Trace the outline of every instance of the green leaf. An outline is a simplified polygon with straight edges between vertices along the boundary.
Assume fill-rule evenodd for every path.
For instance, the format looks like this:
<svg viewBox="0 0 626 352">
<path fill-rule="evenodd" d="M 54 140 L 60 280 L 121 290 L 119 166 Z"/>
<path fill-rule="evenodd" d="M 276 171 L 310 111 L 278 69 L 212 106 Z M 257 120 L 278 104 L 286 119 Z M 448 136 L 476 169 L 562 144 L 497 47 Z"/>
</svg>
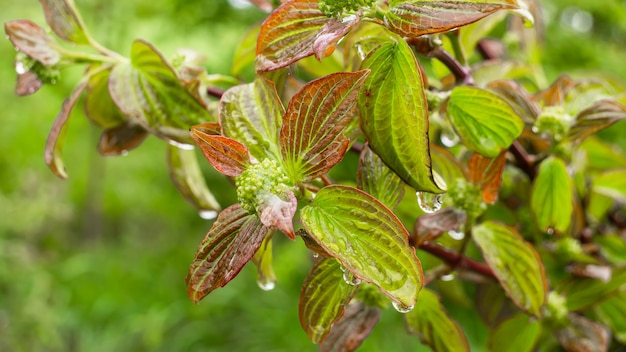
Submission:
<svg viewBox="0 0 626 352">
<path fill-rule="evenodd" d="M 104 130 L 99 140 L 98 149 L 99 153 L 104 156 L 113 156 L 126 155 L 131 150 L 139 146 L 145 139 L 148 136 L 148 132 L 141 126 L 131 123 L 125 123 L 118 126 Z"/>
<path fill-rule="evenodd" d="M 98 65 L 94 65 L 88 70 L 89 78 L 85 93 L 84 108 L 85 114 L 91 122 L 104 129 L 112 128 L 123 124 L 126 120 L 125 116 L 113 101 L 108 90 L 108 82 L 111 72 L 111 68 L 104 68 Z"/>
<path fill-rule="evenodd" d="M 236 140 L 222 136 L 209 134 L 200 128 L 191 128 L 191 135 L 193 139 L 200 148 L 206 158 L 217 171 L 229 176 L 238 176 L 244 172 L 250 162 L 250 158 L 247 147 Z"/>
<path fill-rule="evenodd" d="M 381 310 L 377 307 L 371 307 L 360 301 L 353 300 L 347 307 L 343 316 L 333 327 L 326 339 L 319 346 L 319 351 L 343 351 L 350 352 L 355 351 L 368 336 L 378 322 L 381 315 Z"/>
<path fill-rule="evenodd" d="M 58 51 L 52 48 L 53 39 L 46 34 L 45 30 L 33 22 L 28 20 L 15 20 L 4 23 L 4 26 L 6 35 L 16 49 L 22 52 L 46 66 L 51 66 L 59 62 L 61 55 Z"/>
<path fill-rule="evenodd" d="M 461 0 L 451 1 L 429 0 L 391 0 L 389 10 L 385 15 L 384 21 L 386 26 L 396 33 L 408 37 L 417 37 L 426 34 L 442 32 L 472 23 L 499 10 L 516 10 L 521 8 L 516 0 Z"/>
<path fill-rule="evenodd" d="M 131 64 L 118 64 L 113 68 L 109 81 L 109 90 L 114 102 L 125 114 L 149 131 L 161 138 L 187 144 L 193 143 L 188 133 L 190 126 L 210 120 L 210 115 L 201 103 L 194 98 L 190 92 L 185 89 L 172 68 L 152 45 L 142 40 L 138 40 L 133 43 L 131 50 Z"/>
<path fill-rule="evenodd" d="M 201 217 L 211 219 L 215 217 L 221 208 L 218 202 L 208 188 L 205 180 L 199 168 L 195 150 L 185 150 L 169 144 L 167 157 L 170 179 L 184 198 L 198 209 Z"/>
<path fill-rule="evenodd" d="M 308 83 L 291 99 L 283 120 L 283 124 L 280 131 L 280 139 L 281 151 L 285 164 L 286 172 L 291 176 L 294 183 L 315 178 L 325 174 L 342 159 L 348 147 L 349 140 L 343 133 L 356 111 L 356 99 L 359 88 L 369 73 L 366 69 L 352 73 L 340 72 L 317 79 Z"/>
<path fill-rule="evenodd" d="M 235 50 L 230 71 L 231 74 L 236 77 L 240 77 L 245 71 L 246 73 L 249 66 L 253 68 L 256 56 L 256 44 L 257 38 L 260 32 L 260 26 L 257 25 L 248 31 L 238 45 Z"/>
<path fill-rule="evenodd" d="M 464 144 L 471 150 L 493 159 L 504 149 L 508 148 L 516 138 L 520 136 L 524 126 L 524 122 L 508 103 L 494 93 L 478 88 L 466 86 L 459 86 L 452 91 L 447 108 L 447 113 L 453 126 L 460 136 Z"/>
<path fill-rule="evenodd" d="M 404 40 L 400 40 L 396 43 L 385 43 L 369 54 L 361 66 L 372 70 L 362 87 L 359 96 L 359 107 L 361 114 L 361 126 L 370 146 L 393 171 L 408 184 L 418 191 L 441 193 L 445 190 L 445 186 L 436 183 L 432 175 L 428 132 L 429 122 L 422 77 L 415 57 Z"/>
<path fill-rule="evenodd" d="M 252 259 L 252 262 L 257 266 L 257 283 L 260 288 L 267 291 L 273 289 L 277 279 L 273 269 L 273 257 L 272 244 L 273 232 L 270 232 L 265 238 L 261 246 Z"/>
<path fill-rule="evenodd" d="M 495 329 L 490 330 L 488 343 L 489 351 L 500 352 L 531 352 L 536 344 L 541 333 L 541 324 L 536 320 L 524 314 L 518 314 L 500 323 Z"/>
<path fill-rule="evenodd" d="M 557 287 L 557 291 L 567 297 L 567 306 L 568 310 L 573 311 L 583 310 L 591 306 L 599 303 L 608 298 L 618 290 L 626 285 L 626 267 L 623 266 L 614 268 L 612 274 L 611 279 L 607 282 L 600 280 L 590 278 L 578 277 L 572 277 L 562 283 Z"/>
<path fill-rule="evenodd" d="M 600 251 L 605 258 L 610 262 L 614 264 L 626 264 L 626 242 L 623 238 L 618 235 L 612 234 L 607 234 L 593 237 L 594 242 L 599 246 Z"/>
<path fill-rule="evenodd" d="M 344 281 L 342 268 L 338 261 L 332 258 L 326 258 L 317 262 L 312 268 L 304 282 L 300 296 L 299 305 L 299 309 L 300 323 L 312 342 L 317 344 L 324 340 L 330 331 L 333 325 L 344 313 L 346 307 L 356 292 L 357 286 L 348 284 Z"/>
<path fill-rule="evenodd" d="M 90 41 L 81 18 L 75 8 L 74 1 L 72 0 L 41 0 L 41 2 L 47 22 L 54 32 L 61 38 L 76 44 L 89 44 Z"/>
<path fill-rule="evenodd" d="M 472 234 L 473 238 L 503 288 L 514 303 L 523 310 L 535 316 L 540 316 L 542 307 L 547 300 L 547 283 L 544 268 L 539 256 L 533 247 L 528 243 L 512 228 L 489 221 L 473 228 Z"/>
<path fill-rule="evenodd" d="M 626 319 L 623 318 L 626 317 L 626 291 L 623 291 L 596 306 L 594 310 L 600 321 L 611 329 L 616 340 L 623 344 L 626 344 Z"/>
<path fill-rule="evenodd" d="M 584 151 L 586 158 L 586 168 L 592 170 L 598 170 L 602 171 L 613 168 L 626 168 L 626 156 L 622 154 L 620 150 L 616 148 L 612 145 L 603 141 L 597 137 L 591 137 L 584 140 L 580 145 L 580 150 Z"/>
<path fill-rule="evenodd" d="M 314 201 L 301 209 L 301 220 L 311 237 L 331 255 L 339 260 L 345 268 L 364 281 L 375 284 L 383 293 L 402 306 L 409 307 L 414 306 L 423 283 L 423 275 L 420 262 L 413 249 L 408 244 L 409 234 L 398 218 L 380 202 L 366 193 L 351 187 L 338 185 L 322 188 L 316 195 Z"/>
<path fill-rule="evenodd" d="M 407 329 L 411 334 L 420 336 L 421 342 L 431 347 L 432 351 L 470 351 L 469 346 L 462 329 L 457 322 L 450 318 L 441 304 L 438 295 L 429 289 L 425 289 L 420 292 L 419 302 L 413 310 L 405 315 L 405 321 Z"/>
<path fill-rule="evenodd" d="M 626 168 L 622 168 L 605 172 L 593 178 L 592 185 L 592 190 L 598 193 L 612 198 L 622 203 L 626 203 Z"/>
<path fill-rule="evenodd" d="M 378 199 L 384 204 L 391 209 L 395 209 L 404 195 L 405 184 L 392 170 L 383 163 L 382 159 L 378 156 L 366 145 L 361 152 L 359 162 L 356 179 L 357 187 Z"/>
<path fill-rule="evenodd" d="M 534 215 L 540 230 L 548 232 L 552 229 L 556 230 L 562 233 L 566 231 L 570 224 L 573 210 L 573 185 L 572 180 L 567 171 L 566 164 L 560 159 L 556 157 L 549 157 L 540 164 L 537 176 L 534 182 L 531 197 L 531 210 Z"/>
<path fill-rule="evenodd" d="M 46 143 L 44 155 L 45 162 L 56 176 L 65 179 L 68 177 L 62 158 L 62 150 L 66 132 L 67 120 L 68 122 L 72 110 L 86 86 L 86 82 L 82 82 L 76 87 L 75 87 L 70 96 L 64 100 L 61 110 L 57 116 L 49 133 Z"/>
<path fill-rule="evenodd" d="M 455 183 L 457 179 L 467 179 L 469 176 L 466 169 L 460 162 L 448 149 L 432 144 L 430 147 L 430 152 L 432 160 L 432 170 L 439 175 L 446 183 L 451 185 Z"/>
<path fill-rule="evenodd" d="M 258 217 L 250 214 L 237 203 L 223 210 L 199 246 L 186 278 L 188 294 L 191 300 L 196 303 L 214 290 L 225 285 L 235 277 L 258 250 L 269 229 L 262 225 Z"/>
<path fill-rule="evenodd" d="M 253 83 L 234 87 L 226 91 L 220 101 L 219 109 L 220 120 L 224 136 L 240 141 L 246 145 L 251 155 L 260 161 L 266 158 L 276 159 L 281 155 L 278 143 L 278 135 L 285 110 L 279 98 L 273 83 L 259 76 Z"/>
<path fill-rule="evenodd" d="M 626 118 L 626 106 L 623 105 L 613 100 L 603 99 L 604 100 L 597 101 L 592 105 L 579 113 L 573 125 L 569 130 L 568 139 L 577 142 L 597 133 L 597 132 L 610 126 L 617 122 Z"/>
</svg>

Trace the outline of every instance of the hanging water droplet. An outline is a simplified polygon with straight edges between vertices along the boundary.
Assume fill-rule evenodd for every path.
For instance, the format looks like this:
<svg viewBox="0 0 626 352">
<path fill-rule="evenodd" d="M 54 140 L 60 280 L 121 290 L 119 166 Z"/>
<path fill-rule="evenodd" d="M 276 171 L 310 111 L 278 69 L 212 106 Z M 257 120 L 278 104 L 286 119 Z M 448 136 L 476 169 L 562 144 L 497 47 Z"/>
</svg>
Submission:
<svg viewBox="0 0 626 352">
<path fill-rule="evenodd" d="M 403 313 L 407 313 L 411 311 L 414 307 L 414 305 L 412 305 L 408 306 L 401 303 L 398 303 L 394 301 L 393 303 L 392 301 L 392 305 L 398 312 Z"/>
<path fill-rule="evenodd" d="M 346 283 L 347 284 L 353 286 L 359 285 L 361 283 L 361 279 L 357 278 L 353 273 L 347 270 L 343 272 L 343 279 Z"/>
<path fill-rule="evenodd" d="M 122 150 L 120 153 L 121 156 L 127 156 L 129 153 L 129 151 L 127 150 Z"/>
<path fill-rule="evenodd" d="M 441 281 L 452 281 L 455 277 L 456 276 L 452 273 L 444 275 L 443 274 L 440 278 Z"/>
<path fill-rule="evenodd" d="M 356 44 L 357 53 L 360 59 L 363 60 L 364 60 L 367 55 L 367 53 L 366 51 L 361 44 Z"/>
<path fill-rule="evenodd" d="M 539 133 L 540 129 L 539 131 L 539 127 L 535 126 L 534 125 L 531 129 L 533 133 Z"/>
<path fill-rule="evenodd" d="M 546 229 L 546 233 L 549 235 L 553 235 L 555 231 L 553 227 L 550 227 Z"/>
<path fill-rule="evenodd" d="M 443 194 L 437 194 L 426 192 L 417 191 L 416 196 L 417 194 L 418 203 L 419 207 L 426 213 L 433 213 L 441 209 L 443 202 Z"/>
<path fill-rule="evenodd" d="M 199 212 L 199 216 L 203 219 L 208 220 L 212 220 L 216 218 L 218 214 L 219 213 L 213 210 L 200 210 Z"/>
<path fill-rule="evenodd" d="M 179 149 L 186 150 L 192 150 L 195 148 L 194 145 L 182 143 L 173 140 L 169 140 L 169 143 L 170 145 L 178 147 Z"/>
<path fill-rule="evenodd" d="M 449 236 L 455 240 L 460 240 L 464 239 L 465 235 L 465 234 L 463 231 L 451 230 L 449 231 L 448 232 Z"/>
<path fill-rule="evenodd" d="M 23 62 L 19 61 L 16 61 L 15 64 L 15 70 L 17 74 L 23 74 L 27 72 L 27 70 Z"/>
<path fill-rule="evenodd" d="M 257 279 L 257 284 L 262 290 L 267 291 L 273 290 L 275 287 L 275 282 L 273 281 L 261 279 Z"/>
<path fill-rule="evenodd" d="M 312 255 L 313 258 L 319 258 L 319 253 L 315 252 L 313 252 Z"/>
<path fill-rule="evenodd" d="M 445 146 L 450 148 L 456 146 L 460 141 L 460 140 L 459 136 L 455 133 L 451 131 L 447 131 L 443 130 L 440 136 L 441 143 Z"/>
</svg>

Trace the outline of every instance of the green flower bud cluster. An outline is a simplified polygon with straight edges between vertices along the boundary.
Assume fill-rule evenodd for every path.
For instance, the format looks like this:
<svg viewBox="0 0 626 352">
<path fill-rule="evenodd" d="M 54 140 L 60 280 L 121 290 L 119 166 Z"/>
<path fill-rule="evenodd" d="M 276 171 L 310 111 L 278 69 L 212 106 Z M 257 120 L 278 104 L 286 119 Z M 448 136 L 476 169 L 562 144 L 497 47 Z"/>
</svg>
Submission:
<svg viewBox="0 0 626 352">
<path fill-rule="evenodd" d="M 370 7 L 377 0 L 319 0 L 318 2 L 320 10 L 329 17 L 339 17 L 343 14 L 352 12 L 353 13 L 357 11 L 362 7 Z"/>
<path fill-rule="evenodd" d="M 236 180 L 237 194 L 239 202 L 243 208 L 252 213 L 256 211 L 257 207 L 262 204 L 264 199 L 271 194 L 279 196 L 290 188 L 287 184 L 289 180 L 282 167 L 275 160 L 265 159 L 261 163 L 253 164 L 246 169 Z"/>
<path fill-rule="evenodd" d="M 472 218 L 476 218 L 482 214 L 486 210 L 487 206 L 482 199 L 482 191 L 480 185 L 475 185 L 461 178 L 457 178 L 455 182 L 448 189 L 447 195 L 451 198 L 453 206 L 464 211 Z"/>
<path fill-rule="evenodd" d="M 573 121 L 572 117 L 567 114 L 563 106 L 549 106 L 544 108 L 541 114 L 537 118 L 531 130 L 536 133 L 545 133 L 553 137 L 554 140 L 558 142 L 568 133 Z"/>
<path fill-rule="evenodd" d="M 567 303 L 567 299 L 563 296 L 554 291 L 549 293 L 547 301 L 544 312 L 544 320 L 556 326 L 560 326 L 566 323 L 567 313 L 568 315 Z"/>
</svg>

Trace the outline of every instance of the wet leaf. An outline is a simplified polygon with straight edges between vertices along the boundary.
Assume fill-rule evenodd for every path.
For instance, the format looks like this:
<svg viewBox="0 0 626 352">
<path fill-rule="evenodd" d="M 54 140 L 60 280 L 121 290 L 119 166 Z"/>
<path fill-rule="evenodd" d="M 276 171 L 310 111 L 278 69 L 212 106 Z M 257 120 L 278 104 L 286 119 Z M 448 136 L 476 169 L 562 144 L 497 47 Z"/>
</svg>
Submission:
<svg viewBox="0 0 626 352">
<path fill-rule="evenodd" d="M 61 110 L 58 114 L 48 135 L 44 155 L 45 162 L 56 176 L 65 179 L 68 177 L 62 158 L 62 150 L 66 132 L 67 120 L 68 122 L 72 110 L 86 86 L 86 82 L 82 82 L 76 87 L 75 87 L 70 96 L 64 100 Z"/>
<path fill-rule="evenodd" d="M 541 331 L 541 326 L 540 322 L 524 314 L 518 314 L 500 323 L 495 329 L 490 330 L 488 343 L 489 351 L 500 352 L 531 352 L 540 337 Z"/>
<path fill-rule="evenodd" d="M 626 317 L 626 291 L 622 291 L 609 299 L 597 305 L 594 310 L 599 319 L 599 321 L 610 328 L 616 340 L 623 344 L 626 344 L 626 319 L 623 318 Z"/>
<path fill-rule="evenodd" d="M 368 336 L 378 322 L 382 312 L 379 308 L 368 306 L 362 302 L 353 300 L 347 307 L 343 316 L 338 322 L 336 322 L 327 338 L 320 344 L 319 351 L 341 351 L 350 352 L 355 351 Z"/>
<path fill-rule="evenodd" d="M 260 161 L 266 158 L 277 159 L 280 155 L 278 137 L 283 115 L 285 110 L 277 94 L 274 84 L 259 76 L 253 83 L 234 87 L 226 91 L 220 100 L 219 111 L 221 125 L 224 136 L 240 141 L 246 145 L 251 155 Z"/>
<path fill-rule="evenodd" d="M 316 344 L 322 342 L 331 330 L 334 323 L 343 316 L 346 307 L 356 292 L 357 286 L 346 283 L 343 278 L 344 273 L 339 262 L 332 258 L 326 258 L 317 262 L 313 267 L 305 279 L 300 296 L 299 305 L 299 315 L 301 325 L 311 341 Z"/>
<path fill-rule="evenodd" d="M 531 197 L 531 210 L 541 231 L 549 232 L 551 228 L 562 233 L 566 231 L 570 224 L 573 210 L 573 185 L 572 180 L 567 171 L 567 167 L 563 161 L 556 157 L 549 157 L 540 164 L 537 176 L 534 182 Z"/>
<path fill-rule="evenodd" d="M 280 132 L 281 153 L 285 161 L 286 172 L 290 175 L 295 183 L 315 178 L 325 174 L 342 159 L 348 147 L 349 141 L 344 134 L 345 129 L 356 112 L 356 99 L 358 90 L 370 71 L 363 70 L 353 73 L 342 72 L 329 75 L 307 83 L 291 100 L 287 109 Z"/>
<path fill-rule="evenodd" d="M 452 153 L 447 149 L 431 144 L 430 148 L 430 152 L 432 160 L 432 169 L 444 180 L 446 184 L 454 184 L 457 179 L 467 179 L 469 176 L 466 169 Z"/>
<path fill-rule="evenodd" d="M 246 168 L 250 161 L 247 147 L 236 140 L 226 137 L 217 135 L 213 135 L 206 133 L 200 129 L 196 129 L 195 126 L 191 128 L 191 135 L 193 139 L 200 148 L 204 155 L 214 168 L 225 175 L 232 176 L 239 176 Z"/>
<path fill-rule="evenodd" d="M 188 293 L 191 300 L 196 303 L 214 290 L 225 285 L 235 277 L 258 250 L 269 229 L 262 224 L 256 215 L 251 215 L 238 204 L 236 204 L 223 210 L 199 246 L 186 278 Z"/>
<path fill-rule="evenodd" d="M 569 352 L 592 352 L 607 351 L 610 343 L 610 335 L 606 328 L 601 325 L 581 316 L 569 313 L 568 318 L 571 323 L 559 330 L 555 331 L 555 335 L 558 339 L 564 349 Z"/>
<path fill-rule="evenodd" d="M 208 212 L 213 212 L 217 213 L 221 208 L 218 202 L 208 188 L 205 180 L 199 168 L 195 150 L 185 150 L 169 144 L 167 156 L 169 173 L 170 178 L 177 189 L 186 200 L 197 208 L 201 214 L 208 214 Z"/>
<path fill-rule="evenodd" d="M 54 40 L 44 32 L 46 31 L 33 22 L 28 20 L 15 20 L 4 23 L 5 32 L 11 42 L 15 47 L 18 50 L 47 66 L 51 66 L 59 62 L 61 55 L 57 50 L 53 48 Z"/>
<path fill-rule="evenodd" d="M 506 101 L 498 96 L 486 90 L 467 86 L 459 86 L 452 91 L 447 108 L 447 114 L 452 124 L 466 146 L 471 150 L 479 153 L 489 158 L 494 158 L 499 155 L 502 150 L 508 148 L 516 138 L 521 135 L 524 125 L 523 121 Z"/>
<path fill-rule="evenodd" d="M 452 207 L 448 207 L 444 209 L 430 214 L 419 215 L 414 227 L 413 245 L 417 248 L 424 242 L 432 240 L 442 235 L 446 232 L 458 229 L 463 224 L 466 222 L 467 216 L 465 212 L 456 209 Z"/>
<path fill-rule="evenodd" d="M 499 282 L 513 302 L 521 309 L 535 316 L 540 316 L 542 307 L 547 300 L 547 286 L 546 277 L 543 265 L 539 256 L 533 247 L 528 243 L 512 228 L 489 221 L 472 228 L 473 239 L 481 250 L 487 262 L 494 272 Z"/>
<path fill-rule="evenodd" d="M 494 92 L 507 101 L 519 116 L 521 116 L 526 123 L 531 123 L 535 121 L 541 110 L 537 103 L 533 100 L 526 90 L 520 84 L 515 81 L 509 80 L 499 80 L 491 82 L 487 85 L 487 88 Z"/>
<path fill-rule="evenodd" d="M 582 310 L 599 303 L 617 293 L 618 290 L 626 285 L 626 267 L 614 267 L 610 281 L 607 282 L 600 280 L 588 278 L 572 277 L 564 281 L 557 287 L 557 291 L 567 297 L 567 307 L 569 311 L 577 311 Z"/>
<path fill-rule="evenodd" d="M 358 23 L 360 19 L 359 13 L 342 19 L 332 19 L 324 26 L 320 30 L 317 34 L 313 43 L 313 50 L 316 58 L 320 61 L 324 58 L 330 56 L 335 50 L 337 41 L 349 32 L 352 27 Z"/>
<path fill-rule="evenodd" d="M 413 249 L 408 244 L 409 234 L 400 221 L 392 212 L 376 199 L 364 192 L 351 187 L 338 185 L 323 188 L 318 192 L 313 202 L 301 209 L 301 220 L 307 231 L 327 252 L 339 260 L 343 266 L 357 277 L 367 282 L 375 284 L 386 295 L 399 304 L 407 307 L 414 306 L 423 283 L 423 275 L 420 262 Z"/>
<path fill-rule="evenodd" d="M 90 42 L 82 21 L 78 13 L 74 7 L 74 0 L 40 0 L 42 5 L 47 22 L 54 32 L 62 39 L 78 44 L 89 44 Z"/>
<path fill-rule="evenodd" d="M 405 185 L 403 181 L 390 169 L 384 163 L 370 148 L 366 145 L 361 152 L 359 162 L 356 179 L 357 187 L 378 199 L 384 204 L 391 209 L 395 209 L 403 197 Z"/>
<path fill-rule="evenodd" d="M 293 228 L 293 218 L 297 209 L 297 199 L 292 191 L 287 191 L 282 197 L 272 194 L 268 195 L 261 205 L 257 209 L 261 222 L 266 226 L 273 229 L 278 229 L 286 235 L 292 240 L 295 240 L 295 232 Z"/>
<path fill-rule="evenodd" d="M 138 40 L 133 43 L 131 50 L 131 64 L 118 64 L 113 68 L 109 81 L 109 91 L 113 100 L 126 116 L 161 138 L 185 144 L 193 143 L 188 133 L 190 126 L 211 120 L 210 115 L 204 107 L 181 83 L 172 68 L 152 45 L 142 40 Z"/>
<path fill-rule="evenodd" d="M 273 255 L 272 244 L 273 232 L 270 232 L 263 241 L 261 246 L 252 259 L 252 262 L 257 266 L 257 283 L 262 290 L 270 290 L 274 288 L 277 279 L 273 269 Z"/>
<path fill-rule="evenodd" d="M 94 66 L 89 68 L 88 74 L 91 72 L 85 92 L 84 109 L 86 115 L 91 122 L 104 129 L 112 128 L 120 125 L 124 123 L 126 119 L 122 112 L 113 101 L 108 90 L 108 80 L 111 73 L 111 69 L 106 69 L 99 66 Z"/>
<path fill-rule="evenodd" d="M 14 92 L 19 96 L 25 96 L 33 94 L 39 90 L 43 86 L 43 82 L 39 78 L 36 73 L 30 72 L 26 72 L 18 75 L 16 87 Z"/>
<path fill-rule="evenodd" d="M 124 155 L 141 144 L 148 135 L 148 132 L 141 126 L 130 123 L 126 123 L 115 127 L 104 130 L 99 141 L 98 148 L 99 153 L 104 156 L 115 156 Z"/>
<path fill-rule="evenodd" d="M 622 168 L 604 172 L 593 178 L 592 185 L 592 190 L 598 193 L 612 198 L 622 203 L 626 203 L 626 168 Z"/>
<path fill-rule="evenodd" d="M 400 178 L 418 191 L 441 193 L 445 190 L 445 185 L 436 183 L 432 175 L 428 132 L 429 122 L 422 77 L 418 64 L 411 50 L 403 39 L 395 43 L 385 43 L 369 54 L 363 62 L 362 68 L 370 68 L 372 72 L 363 85 L 359 95 L 359 107 L 361 114 L 361 125 L 370 147 Z"/>
<path fill-rule="evenodd" d="M 485 203 L 489 204 L 493 204 L 497 201 L 500 187 L 502 180 L 502 176 L 506 162 L 506 152 L 500 153 L 500 155 L 493 159 L 488 158 L 476 153 L 471 156 L 468 162 L 468 167 L 470 175 L 470 181 L 476 184 L 480 184 L 482 191 L 482 198 Z"/>
<path fill-rule="evenodd" d="M 385 25 L 398 34 L 408 37 L 417 37 L 426 34 L 443 32 L 475 22 L 499 10 L 515 10 L 520 8 L 519 4 L 514 0 L 461 0 L 451 1 L 429 0 L 391 0 L 389 10 L 385 15 Z"/>
<path fill-rule="evenodd" d="M 569 130 L 568 139 L 575 142 L 578 142 L 588 137 L 597 133 L 597 132 L 610 126 L 617 122 L 626 118 L 626 107 L 614 100 L 603 100 L 597 101 L 592 105 L 578 114 L 573 125 Z"/>
<path fill-rule="evenodd" d="M 405 315 L 405 321 L 408 333 L 419 336 L 422 343 L 430 346 L 433 351 L 470 351 L 469 346 L 466 338 L 460 325 L 449 316 L 440 302 L 439 298 L 436 293 L 428 289 L 423 289 L 420 294 L 419 301 L 413 310 L 409 312 Z"/>
</svg>

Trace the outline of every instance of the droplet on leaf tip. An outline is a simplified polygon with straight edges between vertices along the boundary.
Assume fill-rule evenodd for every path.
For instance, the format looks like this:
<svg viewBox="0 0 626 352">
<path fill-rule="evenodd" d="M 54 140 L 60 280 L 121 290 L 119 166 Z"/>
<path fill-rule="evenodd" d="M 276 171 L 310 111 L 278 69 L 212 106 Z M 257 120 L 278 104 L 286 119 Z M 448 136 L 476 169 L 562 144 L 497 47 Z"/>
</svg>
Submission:
<svg viewBox="0 0 626 352">
<path fill-rule="evenodd" d="M 411 311 L 414 307 L 414 305 L 407 306 L 407 305 L 393 301 L 392 304 L 393 308 L 400 313 L 407 313 Z"/>
<path fill-rule="evenodd" d="M 451 238 L 458 241 L 464 239 L 465 235 L 463 231 L 450 230 L 448 233 Z"/>
<path fill-rule="evenodd" d="M 457 145 L 460 141 L 460 139 L 457 134 L 456 134 L 452 132 L 445 132 L 445 131 L 441 133 L 440 138 L 441 143 L 445 146 L 449 148 L 451 148 Z"/>
<path fill-rule="evenodd" d="M 443 194 L 436 194 L 428 192 L 423 192 L 419 191 L 415 194 L 417 195 L 418 203 L 419 207 L 426 213 L 433 213 L 441 209 L 443 202 Z"/>
<path fill-rule="evenodd" d="M 361 283 L 361 279 L 357 278 L 353 273 L 347 270 L 346 269 L 343 273 L 343 279 L 348 285 L 355 286 L 359 285 Z"/>
<path fill-rule="evenodd" d="M 456 276 L 452 273 L 450 274 L 442 275 L 440 278 L 441 281 L 452 281 L 455 277 Z"/>
<path fill-rule="evenodd" d="M 169 140 L 169 144 L 183 150 L 192 150 L 195 148 L 194 145 L 182 143 L 173 140 Z"/>
<path fill-rule="evenodd" d="M 257 284 L 259 287 L 261 289 L 265 291 L 270 291 L 274 289 L 275 287 L 275 283 L 274 281 L 264 280 L 257 280 Z"/>
<path fill-rule="evenodd" d="M 201 218 L 207 220 L 212 220 L 216 218 L 218 214 L 218 212 L 213 210 L 200 210 L 198 213 Z"/>
</svg>

